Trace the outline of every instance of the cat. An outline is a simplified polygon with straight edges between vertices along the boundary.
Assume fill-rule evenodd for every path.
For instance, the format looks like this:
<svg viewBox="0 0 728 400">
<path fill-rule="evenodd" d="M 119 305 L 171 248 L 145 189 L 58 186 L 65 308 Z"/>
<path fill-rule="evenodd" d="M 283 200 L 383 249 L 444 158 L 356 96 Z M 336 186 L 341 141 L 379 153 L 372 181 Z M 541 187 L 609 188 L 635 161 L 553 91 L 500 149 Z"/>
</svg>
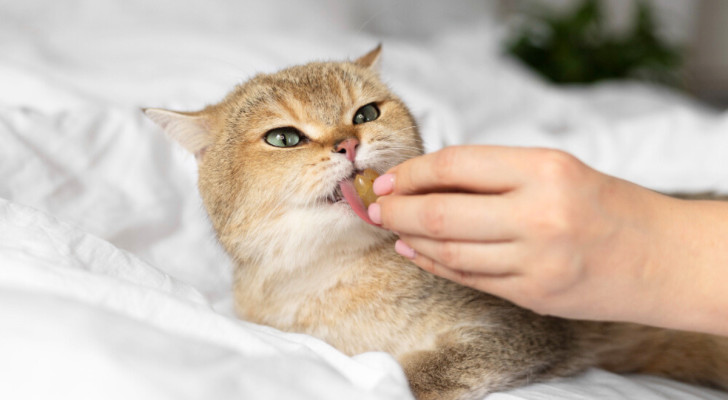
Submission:
<svg viewBox="0 0 728 400">
<path fill-rule="evenodd" d="M 404 103 L 381 81 L 377 67 L 381 46 L 353 61 L 308 63 L 270 74 L 260 74 L 238 86 L 220 102 L 196 112 L 177 112 L 160 109 L 144 109 L 145 113 L 198 159 L 198 188 L 219 240 L 234 261 L 234 293 L 236 312 L 245 320 L 318 337 L 349 355 L 370 351 L 384 351 L 393 355 L 403 367 L 412 391 L 417 399 L 479 399 L 491 392 L 577 373 L 593 365 L 614 371 L 656 374 L 728 389 L 728 339 L 715 336 L 666 330 L 631 324 L 574 321 L 539 315 L 487 294 L 457 284 L 425 272 L 392 250 L 396 235 L 364 221 L 343 198 L 342 190 L 357 172 L 370 168 L 380 173 L 424 151 L 416 123 Z"/>
</svg>

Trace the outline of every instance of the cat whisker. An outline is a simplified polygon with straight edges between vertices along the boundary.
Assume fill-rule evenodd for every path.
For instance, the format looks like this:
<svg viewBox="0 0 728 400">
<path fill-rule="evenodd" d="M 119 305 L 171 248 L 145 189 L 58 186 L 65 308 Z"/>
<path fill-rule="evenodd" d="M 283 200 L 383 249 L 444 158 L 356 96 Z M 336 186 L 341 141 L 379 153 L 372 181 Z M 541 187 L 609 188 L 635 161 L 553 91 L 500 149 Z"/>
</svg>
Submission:
<svg viewBox="0 0 728 400">
<path fill-rule="evenodd" d="M 412 129 L 416 129 L 417 127 L 417 125 L 413 125 L 406 127 L 389 133 L 394 134 L 402 132 L 406 130 Z"/>
</svg>

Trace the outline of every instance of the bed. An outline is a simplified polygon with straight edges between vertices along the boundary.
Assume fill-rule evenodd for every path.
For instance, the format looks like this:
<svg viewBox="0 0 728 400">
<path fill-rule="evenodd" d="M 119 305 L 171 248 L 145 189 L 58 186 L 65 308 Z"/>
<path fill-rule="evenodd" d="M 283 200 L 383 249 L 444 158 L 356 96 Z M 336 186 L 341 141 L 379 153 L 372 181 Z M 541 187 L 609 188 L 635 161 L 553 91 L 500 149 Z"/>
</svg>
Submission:
<svg viewBox="0 0 728 400">
<path fill-rule="evenodd" d="M 197 194 L 195 161 L 141 114 L 140 106 L 193 110 L 220 99 L 231 87 L 254 74 L 312 60 L 353 58 L 384 42 L 382 76 L 411 108 L 421 127 L 428 152 L 451 144 L 474 143 L 555 147 L 569 151 L 597 169 L 661 191 L 728 193 L 728 113 L 705 107 L 671 90 L 634 82 L 606 83 L 591 87 L 555 88 L 500 53 L 501 27 L 486 13 L 470 17 L 465 24 L 446 18 L 428 34 L 392 37 L 366 29 L 372 20 L 386 19 L 381 12 L 363 13 L 358 2 L 290 2 L 279 0 L 257 3 L 214 1 L 30 1 L 0 3 L 0 294 L 0 398 L 7 399 L 411 399 L 403 373 L 395 361 L 385 353 L 368 353 L 349 358 L 319 340 L 237 320 L 233 315 L 230 288 L 231 263 L 217 245 Z M 574 377 L 489 395 L 488 400 L 552 399 L 728 399 L 725 393 L 650 376 L 621 376 L 594 369 Z"/>
</svg>

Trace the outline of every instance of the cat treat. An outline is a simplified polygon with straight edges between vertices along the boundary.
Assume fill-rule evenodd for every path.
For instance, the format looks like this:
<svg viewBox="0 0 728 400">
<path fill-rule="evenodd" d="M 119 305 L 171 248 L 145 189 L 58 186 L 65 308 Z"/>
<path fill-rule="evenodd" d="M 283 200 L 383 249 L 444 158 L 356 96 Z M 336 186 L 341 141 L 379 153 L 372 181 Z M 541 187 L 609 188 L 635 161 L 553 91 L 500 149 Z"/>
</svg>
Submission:
<svg viewBox="0 0 728 400">
<path fill-rule="evenodd" d="M 375 203 L 378 197 L 373 190 L 373 182 L 379 175 L 377 172 L 371 169 L 365 169 L 361 174 L 357 174 L 354 179 L 354 186 L 359 196 L 362 200 L 365 208 L 368 208 L 370 204 Z"/>
<path fill-rule="evenodd" d="M 340 183 L 340 189 L 344 199 L 349 205 L 356 215 L 366 222 L 372 225 L 377 225 L 369 218 L 367 210 L 370 204 L 375 203 L 378 196 L 373 191 L 373 181 L 380 175 L 372 169 L 367 169 L 355 175 L 353 180 L 346 179 Z"/>
</svg>

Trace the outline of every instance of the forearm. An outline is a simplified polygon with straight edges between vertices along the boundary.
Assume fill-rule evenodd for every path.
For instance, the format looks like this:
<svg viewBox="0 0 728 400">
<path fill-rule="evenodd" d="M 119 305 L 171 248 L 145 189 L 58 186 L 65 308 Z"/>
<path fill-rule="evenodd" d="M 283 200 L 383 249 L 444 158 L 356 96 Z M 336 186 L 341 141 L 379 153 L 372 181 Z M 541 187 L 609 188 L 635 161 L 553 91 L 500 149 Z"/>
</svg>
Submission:
<svg viewBox="0 0 728 400">
<path fill-rule="evenodd" d="M 644 315 L 645 322 L 676 329 L 693 330 L 724 335 L 728 335 L 728 203 L 713 201 L 689 201 L 662 197 L 658 208 L 652 212 L 653 231 L 655 236 L 649 259 L 647 271 L 652 271 L 661 281 L 657 308 L 652 316 Z"/>
</svg>

